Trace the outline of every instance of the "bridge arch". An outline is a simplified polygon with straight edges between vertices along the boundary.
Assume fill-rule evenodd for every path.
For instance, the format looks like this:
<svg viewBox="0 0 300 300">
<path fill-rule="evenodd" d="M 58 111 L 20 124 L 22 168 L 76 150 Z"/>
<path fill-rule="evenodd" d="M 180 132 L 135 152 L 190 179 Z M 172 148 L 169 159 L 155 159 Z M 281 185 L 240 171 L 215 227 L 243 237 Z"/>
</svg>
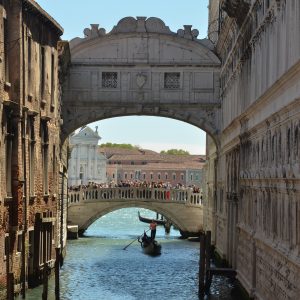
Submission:
<svg viewBox="0 0 300 300">
<path fill-rule="evenodd" d="M 96 210 L 94 215 L 90 216 L 90 218 L 86 220 L 86 223 L 84 223 L 82 228 L 81 229 L 81 233 L 82 233 L 90 227 L 95 221 L 109 213 L 122 209 L 135 207 L 138 208 L 145 208 L 163 215 L 174 225 L 182 232 L 186 232 L 185 230 L 185 226 L 178 216 L 169 210 L 162 207 L 156 207 L 151 204 L 143 203 L 139 203 L 138 206 L 136 204 L 130 203 L 116 203 L 116 204 L 102 210 L 97 211 Z"/>
<path fill-rule="evenodd" d="M 166 192 L 166 189 L 158 188 L 114 187 L 115 188 L 96 188 L 91 187 L 69 192 L 68 223 L 78 225 L 79 232 L 83 233 L 91 224 L 104 215 L 118 209 L 133 207 L 139 207 L 149 209 L 162 214 L 178 227 L 181 232 L 193 235 L 199 233 L 203 228 L 203 210 L 201 197 L 200 193 L 194 193 L 189 189 L 172 189 Z"/>
<path fill-rule="evenodd" d="M 63 121 L 62 136 L 63 140 L 76 129 L 91 122 L 114 117 L 135 115 L 160 116 L 183 121 L 196 126 L 208 133 L 218 146 L 220 121 L 219 76 L 220 61 L 214 53 L 212 44 L 207 39 L 197 39 L 198 31 L 186 25 L 176 33 L 171 31 L 159 18 L 131 17 L 125 17 L 108 33 L 96 24 L 84 30 L 85 38 L 76 38 L 70 41 L 70 47 L 71 57 L 69 73 L 63 87 L 63 102 L 62 111 Z"/>
</svg>

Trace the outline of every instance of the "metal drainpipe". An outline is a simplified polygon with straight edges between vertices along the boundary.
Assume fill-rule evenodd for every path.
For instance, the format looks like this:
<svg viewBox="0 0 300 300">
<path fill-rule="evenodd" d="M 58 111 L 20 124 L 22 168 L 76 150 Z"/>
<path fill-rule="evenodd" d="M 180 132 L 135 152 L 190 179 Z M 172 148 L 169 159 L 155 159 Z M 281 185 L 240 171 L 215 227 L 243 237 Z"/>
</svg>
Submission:
<svg viewBox="0 0 300 300">
<path fill-rule="evenodd" d="M 21 275 L 21 283 L 22 289 L 21 287 L 22 298 L 26 298 L 26 245 L 25 240 L 26 242 L 27 224 L 27 183 L 26 152 L 26 130 L 27 110 L 25 107 L 25 98 L 26 94 L 25 92 L 26 84 L 25 77 L 26 73 L 25 66 L 25 38 L 26 38 L 24 25 L 23 22 L 24 18 L 23 9 L 23 4 L 21 7 L 21 13 L 22 19 L 21 17 L 22 33 L 22 73 L 23 77 L 22 81 L 23 95 L 23 108 L 22 115 L 23 119 L 21 124 L 22 128 L 22 141 L 23 163 L 23 194 L 22 198 L 23 208 L 23 221 L 22 244 L 22 251 L 21 258 L 22 262 Z"/>
<path fill-rule="evenodd" d="M 23 188 L 23 224 L 22 245 L 22 280 L 22 297 L 25 298 L 26 292 L 26 245 L 25 240 L 26 242 L 27 224 L 27 176 L 26 174 L 27 170 L 26 159 L 26 122 L 27 114 L 26 110 L 23 111 L 22 134 L 22 141 L 23 163 L 24 177 Z"/>
</svg>

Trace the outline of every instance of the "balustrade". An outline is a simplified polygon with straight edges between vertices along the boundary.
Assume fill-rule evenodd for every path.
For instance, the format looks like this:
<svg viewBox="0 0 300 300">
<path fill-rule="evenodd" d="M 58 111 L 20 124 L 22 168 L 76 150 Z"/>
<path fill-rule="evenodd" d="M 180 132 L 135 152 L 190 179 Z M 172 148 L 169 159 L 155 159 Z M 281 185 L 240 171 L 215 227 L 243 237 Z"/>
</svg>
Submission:
<svg viewBox="0 0 300 300">
<path fill-rule="evenodd" d="M 198 193 L 193 193 L 191 189 L 174 189 L 154 188 L 132 187 L 101 188 L 90 187 L 82 189 L 69 191 L 69 203 L 70 205 L 81 202 L 90 201 L 122 200 L 142 200 L 157 201 L 174 202 L 178 202 L 189 205 L 202 205 L 202 196 Z"/>
</svg>

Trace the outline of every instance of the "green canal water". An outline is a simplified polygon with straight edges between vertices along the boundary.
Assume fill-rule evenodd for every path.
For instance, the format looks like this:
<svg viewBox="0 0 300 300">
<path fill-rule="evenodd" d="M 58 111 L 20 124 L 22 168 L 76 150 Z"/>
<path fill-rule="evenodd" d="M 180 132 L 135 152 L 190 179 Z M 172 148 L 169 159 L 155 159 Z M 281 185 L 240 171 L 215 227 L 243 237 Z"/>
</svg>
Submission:
<svg viewBox="0 0 300 300">
<path fill-rule="evenodd" d="M 99 219 L 85 232 L 85 236 L 78 240 L 68 241 L 67 250 L 67 255 L 61 270 L 60 293 L 62 300 L 138 300 L 142 299 L 163 300 L 194 300 L 198 299 L 198 277 L 199 243 L 178 239 L 180 235 L 178 231 L 172 229 L 169 235 L 165 234 L 163 227 L 158 227 L 156 238 L 162 245 L 162 252 L 160 256 L 153 257 L 143 254 L 139 243 L 135 242 L 125 250 L 122 249 L 144 231 L 148 229 L 148 224 L 142 223 L 138 220 L 137 212 L 140 211 L 143 216 L 155 217 L 155 213 L 144 209 L 130 208 L 116 211 L 106 215 Z M 213 280 L 210 299 L 217 299 L 224 300 L 231 299 L 230 292 L 232 285 L 225 279 L 221 277 Z M 27 291 L 26 299 L 42 299 L 42 287 Z M 55 299 L 54 292 L 54 277 L 49 282 L 49 299 Z"/>
</svg>

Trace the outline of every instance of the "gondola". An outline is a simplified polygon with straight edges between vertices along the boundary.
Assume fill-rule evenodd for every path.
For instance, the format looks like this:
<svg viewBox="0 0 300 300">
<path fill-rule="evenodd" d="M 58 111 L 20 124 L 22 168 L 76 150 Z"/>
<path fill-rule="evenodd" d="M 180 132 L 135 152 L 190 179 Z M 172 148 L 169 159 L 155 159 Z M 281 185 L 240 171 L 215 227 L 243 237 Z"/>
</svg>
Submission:
<svg viewBox="0 0 300 300">
<path fill-rule="evenodd" d="M 145 232 L 144 235 L 140 238 L 138 240 L 140 244 L 144 254 L 155 256 L 161 254 L 161 246 L 156 240 L 152 240 Z"/>
<path fill-rule="evenodd" d="M 166 220 L 153 219 L 148 218 L 144 217 L 141 216 L 139 210 L 138 212 L 138 216 L 140 221 L 145 223 L 149 223 L 149 225 L 152 221 L 153 220 L 154 220 L 157 225 L 163 225 L 163 227 L 166 223 Z"/>
</svg>

